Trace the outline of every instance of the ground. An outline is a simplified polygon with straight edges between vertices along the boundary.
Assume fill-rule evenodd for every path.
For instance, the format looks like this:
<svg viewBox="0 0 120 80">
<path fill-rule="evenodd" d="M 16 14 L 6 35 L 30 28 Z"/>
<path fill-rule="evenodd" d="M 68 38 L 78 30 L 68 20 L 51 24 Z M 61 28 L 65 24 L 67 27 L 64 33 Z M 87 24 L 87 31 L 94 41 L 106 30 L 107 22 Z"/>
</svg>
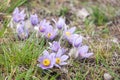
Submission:
<svg viewBox="0 0 120 80">
<path fill-rule="evenodd" d="M 52 0 L 7 0 L 5 1 L 0 1 L 0 79 L 3 80 L 56 80 L 105 80 L 104 75 L 106 73 L 112 76 L 111 80 L 120 80 L 120 47 L 119 43 L 120 37 L 120 1 L 118 0 L 56 0 L 58 1 Z M 37 60 L 39 56 L 46 47 L 47 46 L 46 42 L 42 39 L 37 39 L 33 38 L 36 36 L 30 36 L 30 38 L 26 41 L 22 41 L 16 40 L 15 35 L 8 27 L 8 24 L 10 20 L 13 11 L 15 7 L 17 7 L 18 5 L 21 9 L 24 8 L 30 13 L 36 13 L 39 15 L 40 19 L 44 19 L 45 18 L 49 20 L 53 18 L 57 19 L 61 16 L 64 16 L 66 20 L 66 24 L 70 26 L 76 26 L 77 28 L 76 34 L 77 32 L 83 36 L 84 36 L 84 44 L 86 44 L 90 46 L 90 51 L 94 52 L 94 56 L 89 59 L 76 60 L 72 60 L 69 65 L 66 66 L 61 70 L 57 68 L 49 70 L 43 70 L 36 65 L 38 64 Z M 78 12 L 83 8 L 85 8 L 90 14 L 88 18 L 83 21 L 80 17 Z"/>
</svg>

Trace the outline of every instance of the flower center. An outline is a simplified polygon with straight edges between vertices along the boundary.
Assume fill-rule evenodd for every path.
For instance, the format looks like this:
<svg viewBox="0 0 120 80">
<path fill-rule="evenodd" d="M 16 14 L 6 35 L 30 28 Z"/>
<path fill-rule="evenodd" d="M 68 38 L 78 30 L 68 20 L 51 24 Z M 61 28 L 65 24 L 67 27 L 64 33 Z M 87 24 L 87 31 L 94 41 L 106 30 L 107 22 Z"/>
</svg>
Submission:
<svg viewBox="0 0 120 80">
<path fill-rule="evenodd" d="M 72 35 L 71 34 L 71 33 L 67 31 L 66 34 L 68 36 Z"/>
<path fill-rule="evenodd" d="M 50 38 L 52 34 L 50 33 L 47 34 L 48 38 Z"/>
<path fill-rule="evenodd" d="M 56 63 L 59 64 L 61 60 L 59 59 L 61 58 L 56 58 Z"/>
<path fill-rule="evenodd" d="M 45 66 L 49 66 L 50 64 L 50 60 L 48 59 L 44 59 L 43 62 L 44 67 Z"/>
</svg>

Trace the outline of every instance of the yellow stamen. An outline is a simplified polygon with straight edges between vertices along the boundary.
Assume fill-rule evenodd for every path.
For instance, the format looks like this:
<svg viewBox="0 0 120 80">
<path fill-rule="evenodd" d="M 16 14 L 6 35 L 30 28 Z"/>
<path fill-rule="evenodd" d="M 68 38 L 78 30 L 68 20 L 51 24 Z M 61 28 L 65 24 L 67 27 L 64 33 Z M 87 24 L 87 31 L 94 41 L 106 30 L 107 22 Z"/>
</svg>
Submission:
<svg viewBox="0 0 120 80">
<path fill-rule="evenodd" d="M 60 64 L 61 61 L 60 58 L 56 58 L 56 64 Z"/>
<path fill-rule="evenodd" d="M 50 38 L 52 34 L 50 33 L 47 34 L 48 38 Z"/>
<path fill-rule="evenodd" d="M 66 35 L 69 36 L 72 34 L 70 32 L 66 32 Z"/>
<path fill-rule="evenodd" d="M 43 62 L 44 67 L 45 66 L 49 66 L 50 64 L 50 60 L 48 59 L 44 59 Z"/>
</svg>

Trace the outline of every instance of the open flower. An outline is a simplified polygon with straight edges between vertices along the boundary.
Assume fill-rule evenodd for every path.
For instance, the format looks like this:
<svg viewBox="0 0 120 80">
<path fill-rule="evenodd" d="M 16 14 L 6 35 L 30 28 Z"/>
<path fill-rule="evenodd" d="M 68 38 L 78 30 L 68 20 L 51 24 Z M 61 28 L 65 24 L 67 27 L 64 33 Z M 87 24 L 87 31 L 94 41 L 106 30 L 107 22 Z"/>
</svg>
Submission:
<svg viewBox="0 0 120 80">
<path fill-rule="evenodd" d="M 48 39 L 53 40 L 57 35 L 57 31 L 59 30 L 55 29 L 52 29 L 54 28 L 50 25 L 47 29 L 45 33 L 45 37 Z"/>
<path fill-rule="evenodd" d="M 88 58 L 94 54 L 92 53 L 88 53 L 88 46 L 85 45 L 83 46 L 78 49 L 78 53 L 81 59 L 84 58 Z"/>
<path fill-rule="evenodd" d="M 19 25 L 18 23 L 16 30 L 18 35 L 18 38 L 23 40 L 27 38 L 28 38 L 29 33 L 27 28 L 26 30 L 25 28 L 25 24 L 22 20 L 22 23 L 21 21 Z"/>
<path fill-rule="evenodd" d="M 65 18 L 64 20 L 61 16 L 58 21 L 55 21 L 53 18 L 53 20 L 55 23 L 58 29 L 62 29 L 65 25 Z"/>
<path fill-rule="evenodd" d="M 53 68 L 53 67 L 55 63 L 55 59 L 54 58 L 55 54 L 53 53 L 49 54 L 49 52 L 45 50 L 43 53 L 43 56 L 39 57 L 38 61 L 41 62 L 37 65 L 41 68 L 44 69 L 48 69 Z"/>
<path fill-rule="evenodd" d="M 67 39 L 72 45 L 71 41 L 72 43 L 71 39 L 72 41 L 72 36 L 76 29 L 76 27 L 71 27 L 73 28 L 67 29 L 69 30 L 65 29 L 64 34 L 63 34 L 65 39 Z"/>
<path fill-rule="evenodd" d="M 46 30 L 50 25 L 49 21 L 48 23 L 45 19 L 39 22 L 41 23 L 39 25 L 38 23 L 39 31 L 43 33 L 43 32 L 47 31 Z"/>
<path fill-rule="evenodd" d="M 16 9 L 13 11 L 13 21 L 17 23 L 24 20 L 26 15 L 25 13 L 24 15 L 24 11 L 23 9 L 20 13 L 20 10 L 18 8 L 14 8 Z"/>
<path fill-rule="evenodd" d="M 64 62 L 69 58 L 66 54 L 65 56 L 63 52 L 60 48 L 55 56 L 55 66 L 60 68 L 60 66 L 68 64 L 66 63 L 68 62 Z"/>
<path fill-rule="evenodd" d="M 34 26 L 38 24 L 39 20 L 37 14 L 33 14 L 35 15 L 31 15 L 30 18 L 31 24 Z"/>
</svg>

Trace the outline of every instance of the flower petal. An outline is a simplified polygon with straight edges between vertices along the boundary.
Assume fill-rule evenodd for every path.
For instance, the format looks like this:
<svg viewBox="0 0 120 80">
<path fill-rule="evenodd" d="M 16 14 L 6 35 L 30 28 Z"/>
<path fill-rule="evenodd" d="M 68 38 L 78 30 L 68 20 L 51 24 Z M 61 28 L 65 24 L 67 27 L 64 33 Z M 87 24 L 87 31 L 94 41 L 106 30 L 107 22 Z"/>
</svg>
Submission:
<svg viewBox="0 0 120 80">
<path fill-rule="evenodd" d="M 81 54 L 87 53 L 88 51 L 88 46 L 84 45 L 85 46 L 80 47 L 78 52 Z"/>
<path fill-rule="evenodd" d="M 64 27 L 65 23 L 65 19 L 61 17 L 60 17 L 57 23 L 56 24 L 56 25 L 58 29 L 62 29 Z"/>
<path fill-rule="evenodd" d="M 17 8 L 19 7 L 15 8 L 15 11 L 14 9 L 13 15 L 19 13 L 19 8 Z"/>
<path fill-rule="evenodd" d="M 75 47 L 79 47 L 82 42 L 82 37 L 81 36 L 75 40 L 74 39 L 74 43 L 73 41 Z"/>
<path fill-rule="evenodd" d="M 61 62 L 63 63 L 60 63 L 60 65 L 67 65 L 69 63 L 65 62 Z"/>
<path fill-rule="evenodd" d="M 38 68 L 39 67 L 43 69 L 49 69 L 53 67 L 53 65 L 47 66 L 41 65 L 43 64 L 38 64 Z"/>
<path fill-rule="evenodd" d="M 57 52 L 58 51 L 60 47 L 60 43 L 56 41 L 53 41 L 53 43 L 49 43 L 50 47 L 53 52 Z"/>
<path fill-rule="evenodd" d="M 61 57 L 61 56 L 63 53 L 64 52 L 60 49 L 59 49 L 56 55 L 56 57 Z"/>
<path fill-rule="evenodd" d="M 24 14 L 25 10 L 23 9 L 20 13 L 21 15 Z"/>
<path fill-rule="evenodd" d="M 62 62 L 67 60 L 69 57 L 67 55 L 63 55 L 61 58 L 61 60 Z"/>
<path fill-rule="evenodd" d="M 50 53 L 46 50 L 44 50 L 43 53 L 44 56 L 48 56 L 49 54 Z"/>
<path fill-rule="evenodd" d="M 72 33 L 70 34 L 74 33 L 75 29 L 76 31 L 76 27 L 73 27 L 68 30 L 68 31 Z"/>
<path fill-rule="evenodd" d="M 38 58 L 38 61 L 41 62 L 43 61 L 44 57 L 42 57 L 42 56 Z"/>
<path fill-rule="evenodd" d="M 57 64 L 55 64 L 55 66 L 61 69 L 61 67 Z"/>
<path fill-rule="evenodd" d="M 86 53 L 84 57 L 87 58 L 88 58 L 94 54 L 92 53 Z"/>
<path fill-rule="evenodd" d="M 55 53 L 51 53 L 50 56 L 50 57 L 54 58 L 56 54 Z"/>
</svg>

